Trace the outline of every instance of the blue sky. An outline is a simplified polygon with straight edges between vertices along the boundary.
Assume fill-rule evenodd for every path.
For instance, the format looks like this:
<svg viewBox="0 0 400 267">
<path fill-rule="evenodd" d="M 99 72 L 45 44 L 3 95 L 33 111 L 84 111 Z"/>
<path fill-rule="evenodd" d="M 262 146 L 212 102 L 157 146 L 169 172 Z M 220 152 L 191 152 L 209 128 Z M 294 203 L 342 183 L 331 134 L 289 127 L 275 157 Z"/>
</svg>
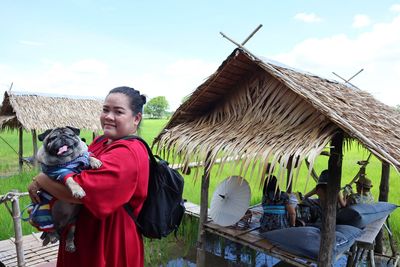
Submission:
<svg viewBox="0 0 400 267">
<path fill-rule="evenodd" d="M 372 94 L 378 99 L 391 106 L 400 104 L 400 1 L 347 0 L 325 1 L 302 0 L 294 1 L 126 1 L 87 0 L 58 1 L 39 0 L 35 1 L 0 1 L 0 86 L 1 94 L 13 84 L 13 91 L 104 97 L 111 88 L 122 85 L 134 86 L 150 98 L 162 95 L 167 97 L 173 110 L 177 108 L 184 96 L 189 94 L 210 75 L 211 75 L 236 46 L 220 36 L 220 31 L 241 43 L 259 24 L 263 24 L 262 28 L 245 46 L 254 54 L 279 61 L 287 65 L 333 79 L 339 80 L 332 71 L 347 79 L 363 68 L 363 72 L 351 81 L 356 85 Z"/>
</svg>

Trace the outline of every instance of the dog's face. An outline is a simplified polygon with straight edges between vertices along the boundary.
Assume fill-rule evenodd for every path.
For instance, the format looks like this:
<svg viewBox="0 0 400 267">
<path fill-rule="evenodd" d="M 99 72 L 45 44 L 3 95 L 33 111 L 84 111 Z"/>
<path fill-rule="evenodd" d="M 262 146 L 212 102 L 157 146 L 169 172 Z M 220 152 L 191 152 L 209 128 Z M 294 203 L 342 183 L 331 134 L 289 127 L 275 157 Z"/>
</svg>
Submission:
<svg viewBox="0 0 400 267">
<path fill-rule="evenodd" d="M 38 160 L 42 163 L 49 165 L 55 165 L 65 163 L 70 161 L 77 157 L 87 150 L 87 146 L 82 142 L 79 136 L 80 131 L 79 129 L 67 126 L 68 127 L 61 127 L 49 130 L 46 131 L 38 136 L 39 141 L 43 141 L 43 146 L 39 149 L 38 154 Z"/>
</svg>

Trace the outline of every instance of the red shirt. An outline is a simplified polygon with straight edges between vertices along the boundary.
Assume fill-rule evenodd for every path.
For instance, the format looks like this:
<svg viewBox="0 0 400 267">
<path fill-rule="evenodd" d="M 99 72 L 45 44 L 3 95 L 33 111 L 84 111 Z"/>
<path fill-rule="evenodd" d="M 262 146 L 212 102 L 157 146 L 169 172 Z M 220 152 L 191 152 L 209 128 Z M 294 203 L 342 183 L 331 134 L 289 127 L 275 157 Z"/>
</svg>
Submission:
<svg viewBox="0 0 400 267">
<path fill-rule="evenodd" d="M 74 180 L 81 185 L 87 195 L 82 199 L 83 205 L 76 223 L 75 242 L 77 250 L 72 253 L 65 251 L 65 238 L 61 238 L 57 262 L 57 267 L 129 267 L 144 266 L 144 252 L 142 236 L 138 231 L 133 220 L 122 206 L 129 201 L 133 208 L 136 216 L 139 212 L 147 195 L 149 171 L 149 161 L 146 147 L 138 140 L 118 140 L 106 145 L 107 139 L 95 142 L 89 146 L 89 151 L 93 153 L 93 156 L 102 161 L 102 166 L 98 169 L 86 170 L 75 176 Z"/>
</svg>

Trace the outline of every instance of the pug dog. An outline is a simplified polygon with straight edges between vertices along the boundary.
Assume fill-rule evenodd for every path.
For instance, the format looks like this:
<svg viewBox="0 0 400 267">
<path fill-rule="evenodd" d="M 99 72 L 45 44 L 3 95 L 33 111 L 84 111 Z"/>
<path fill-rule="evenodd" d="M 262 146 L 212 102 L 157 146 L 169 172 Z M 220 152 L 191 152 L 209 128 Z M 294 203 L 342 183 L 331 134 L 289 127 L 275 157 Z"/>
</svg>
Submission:
<svg viewBox="0 0 400 267">
<path fill-rule="evenodd" d="M 79 129 L 67 126 L 47 130 L 38 136 L 39 141 L 44 142 L 37 153 L 37 159 L 41 164 L 42 173 L 43 172 L 53 179 L 64 183 L 70 189 L 73 196 L 77 198 L 81 198 L 85 196 L 85 192 L 81 186 L 73 180 L 72 175 L 78 173 L 84 169 L 93 168 L 97 169 L 102 165 L 101 161 L 89 155 L 88 148 L 86 144 L 79 137 L 80 131 Z M 68 203 L 57 199 L 52 206 L 50 212 L 54 227 L 54 231 L 47 231 L 43 232 L 42 237 L 44 246 L 50 242 L 55 243 L 59 238 L 60 233 L 67 227 L 69 227 L 66 240 L 66 251 L 73 252 L 76 250 L 74 242 L 75 222 L 79 211 L 80 205 Z M 44 197 L 48 192 L 42 192 Z M 35 210 L 41 209 L 38 206 Z M 37 221 L 41 221 L 40 217 Z"/>
</svg>

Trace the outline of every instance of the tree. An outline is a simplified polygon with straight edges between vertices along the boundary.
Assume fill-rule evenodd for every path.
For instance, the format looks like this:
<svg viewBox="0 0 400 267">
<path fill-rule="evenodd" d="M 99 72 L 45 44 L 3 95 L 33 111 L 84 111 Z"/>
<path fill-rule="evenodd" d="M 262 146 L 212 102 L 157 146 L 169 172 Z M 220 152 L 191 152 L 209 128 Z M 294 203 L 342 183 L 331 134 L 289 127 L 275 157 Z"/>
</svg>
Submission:
<svg viewBox="0 0 400 267">
<path fill-rule="evenodd" d="M 169 104 L 165 97 L 163 96 L 159 96 L 154 98 L 153 98 L 146 104 L 144 108 L 144 112 L 154 118 L 162 118 L 169 106 Z"/>
<path fill-rule="evenodd" d="M 399 111 L 400 113 L 400 105 L 396 105 L 396 107 L 395 107 L 397 111 Z"/>
</svg>

